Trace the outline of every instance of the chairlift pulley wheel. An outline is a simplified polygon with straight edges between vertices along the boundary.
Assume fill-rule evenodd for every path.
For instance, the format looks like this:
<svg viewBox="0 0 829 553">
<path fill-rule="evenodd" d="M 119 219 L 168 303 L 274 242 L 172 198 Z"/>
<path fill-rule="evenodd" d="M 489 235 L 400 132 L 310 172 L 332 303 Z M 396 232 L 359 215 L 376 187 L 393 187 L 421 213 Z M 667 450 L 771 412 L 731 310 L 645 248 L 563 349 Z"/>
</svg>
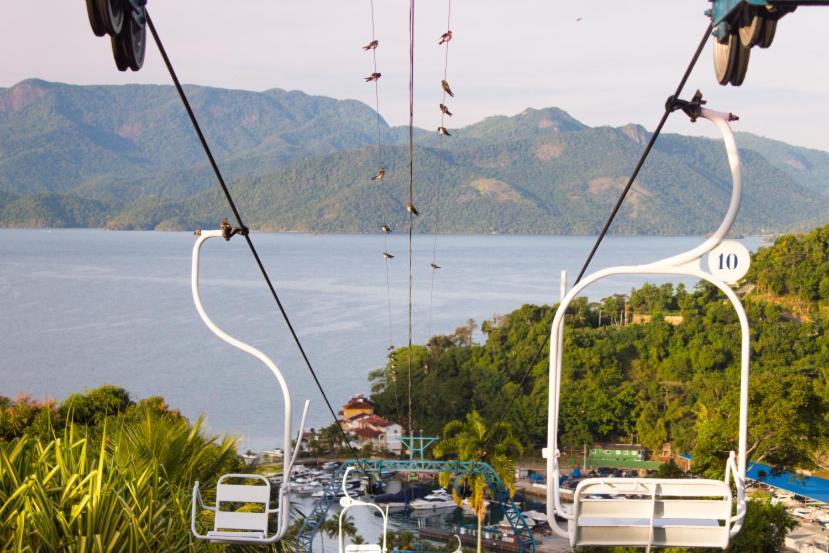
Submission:
<svg viewBox="0 0 829 553">
<path fill-rule="evenodd" d="M 735 33 L 729 33 L 722 42 L 716 37 L 713 38 L 713 51 L 715 75 L 718 82 L 722 85 L 726 85 L 730 83 L 734 75 L 737 58 L 737 49 L 739 46 L 739 39 Z"/>
<path fill-rule="evenodd" d="M 770 47 L 774 39 L 778 20 L 771 17 L 766 17 L 763 22 L 761 34 L 759 39 L 758 46 L 762 48 L 766 48 Z"/>
<path fill-rule="evenodd" d="M 739 27 L 738 32 L 741 44 L 745 48 L 750 48 L 758 44 L 763 34 L 763 29 L 764 17 L 759 7 L 750 5 L 745 5 L 740 13 L 739 20 Z"/>
<path fill-rule="evenodd" d="M 736 86 L 742 85 L 746 75 L 749 63 L 751 49 L 743 45 L 740 40 L 736 40 L 734 46 L 736 52 L 735 59 L 735 63 L 732 76 L 730 80 L 731 85 Z"/>
<path fill-rule="evenodd" d="M 125 46 L 123 42 L 124 37 L 120 35 L 115 37 L 110 38 L 112 48 L 112 52 L 115 63 L 118 70 L 123 72 L 130 68 L 129 63 L 125 50 Z"/>
<path fill-rule="evenodd" d="M 97 0 L 86 0 L 87 13 L 90 25 L 93 32 L 96 36 L 101 37 L 106 34 L 106 30 L 101 19 L 100 18 L 97 7 Z"/>
<path fill-rule="evenodd" d="M 139 14 L 129 13 L 120 37 L 123 42 L 126 58 L 129 68 L 135 71 L 140 70 L 143 65 L 146 48 L 146 25 L 140 22 L 145 20 L 145 8 L 143 6 Z M 137 16 L 141 18 L 137 22 L 136 18 Z"/>
<path fill-rule="evenodd" d="M 117 36 L 122 31 L 125 21 L 125 8 L 123 0 L 95 0 L 97 6 L 98 18 L 107 34 L 113 37 Z"/>
</svg>

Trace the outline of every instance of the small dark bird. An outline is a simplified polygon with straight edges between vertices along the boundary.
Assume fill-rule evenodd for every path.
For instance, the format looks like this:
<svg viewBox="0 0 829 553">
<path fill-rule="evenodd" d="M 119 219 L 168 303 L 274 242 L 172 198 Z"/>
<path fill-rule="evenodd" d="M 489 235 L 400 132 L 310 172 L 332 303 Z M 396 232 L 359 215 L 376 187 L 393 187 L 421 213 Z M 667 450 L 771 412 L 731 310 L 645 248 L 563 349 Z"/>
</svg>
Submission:
<svg viewBox="0 0 829 553">
<path fill-rule="evenodd" d="M 387 252 L 383 252 L 384 257 L 387 259 L 393 259 L 395 256 Z"/>
<path fill-rule="evenodd" d="M 452 136 L 445 127 L 441 126 L 437 128 L 439 134 L 447 136 Z"/>
<path fill-rule="evenodd" d="M 369 76 L 365 78 L 365 82 L 377 81 L 381 76 L 381 73 L 377 72 L 376 72 L 374 73 L 373 73 Z"/>
<path fill-rule="evenodd" d="M 433 270 L 436 270 L 442 268 L 439 266 L 435 263 L 431 263 L 430 265 Z"/>
<path fill-rule="evenodd" d="M 386 224 L 383 224 L 381 227 L 381 231 L 387 234 L 391 232 L 391 228 Z"/>
<path fill-rule="evenodd" d="M 379 41 L 378 40 L 374 40 L 365 46 L 363 46 L 363 50 L 367 51 L 376 49 L 379 45 Z"/>
<path fill-rule="evenodd" d="M 451 89 L 449 83 L 445 80 L 441 80 L 441 85 L 443 89 L 450 97 L 454 97 L 454 94 Z"/>
<path fill-rule="evenodd" d="M 391 345 L 387 348 L 388 350 L 389 351 L 393 351 L 395 349 L 393 345 Z"/>
<path fill-rule="evenodd" d="M 579 17 L 575 20 L 578 22 L 582 21 L 582 17 Z"/>
<path fill-rule="evenodd" d="M 407 201 L 406 205 L 406 209 L 407 211 L 415 216 L 419 216 L 419 212 L 415 207 L 410 201 Z"/>
<path fill-rule="evenodd" d="M 452 117 L 453 114 L 450 111 L 447 106 L 441 103 L 439 105 L 441 112 L 445 114 L 450 117 Z"/>
<path fill-rule="evenodd" d="M 385 175 L 385 172 L 383 168 L 382 168 L 370 179 L 373 181 L 382 181 Z"/>
<path fill-rule="evenodd" d="M 440 40 L 438 44 L 441 45 L 445 43 L 447 43 L 451 41 L 453 34 L 451 30 L 448 30 L 447 32 L 441 35 Z"/>
</svg>

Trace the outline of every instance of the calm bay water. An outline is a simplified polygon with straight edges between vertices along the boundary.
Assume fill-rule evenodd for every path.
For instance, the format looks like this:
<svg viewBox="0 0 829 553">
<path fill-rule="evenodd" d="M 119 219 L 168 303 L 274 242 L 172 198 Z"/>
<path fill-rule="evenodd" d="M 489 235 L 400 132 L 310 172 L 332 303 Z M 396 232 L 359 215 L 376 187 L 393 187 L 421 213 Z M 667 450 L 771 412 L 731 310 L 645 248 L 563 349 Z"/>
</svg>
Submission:
<svg viewBox="0 0 829 553">
<path fill-rule="evenodd" d="M 112 232 L 97 230 L 0 230 L 0 395 L 62 399 L 71 393 L 108 383 L 126 387 L 135 399 L 159 394 L 189 417 L 206 415 L 210 431 L 244 436 L 243 447 L 256 450 L 281 445 L 281 396 L 277 383 L 265 366 L 214 337 L 198 318 L 189 292 L 190 256 L 194 237 L 189 233 Z M 351 394 L 368 392 L 367 373 L 383 365 L 390 341 L 383 236 L 256 234 L 253 239 L 309 356 L 336 410 Z M 566 268 L 572 282 L 593 242 L 594 237 L 439 236 L 437 262 L 443 267 L 435 275 L 432 295 L 432 238 L 421 235 L 414 240 L 414 342 L 423 342 L 430 334 L 449 333 L 470 318 L 481 321 L 512 310 L 525 303 L 555 303 L 559 298 L 559 272 Z M 202 296 L 205 307 L 219 327 L 271 355 L 288 380 L 298 412 L 304 398 L 310 399 L 309 426 L 325 426 L 332 421 L 242 239 L 213 240 L 204 245 L 202 259 Z M 589 269 L 650 261 L 691 248 L 702 240 L 694 237 L 608 237 Z M 391 235 L 387 249 L 397 257 L 390 262 L 391 342 L 399 346 L 407 341 L 407 244 L 404 236 Z M 588 290 L 594 300 L 641 285 L 643 280 L 633 277 L 603 281 Z M 743 240 L 752 251 L 760 245 L 759 238 Z"/>
</svg>

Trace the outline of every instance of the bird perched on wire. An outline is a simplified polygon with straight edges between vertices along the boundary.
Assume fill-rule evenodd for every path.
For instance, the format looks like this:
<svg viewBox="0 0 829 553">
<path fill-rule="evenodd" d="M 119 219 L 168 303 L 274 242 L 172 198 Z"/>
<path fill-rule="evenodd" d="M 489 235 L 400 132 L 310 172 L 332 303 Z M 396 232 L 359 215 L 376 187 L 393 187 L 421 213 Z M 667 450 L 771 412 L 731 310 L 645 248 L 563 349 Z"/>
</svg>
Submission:
<svg viewBox="0 0 829 553">
<path fill-rule="evenodd" d="M 453 35 L 452 31 L 448 29 L 448 31 L 442 34 L 440 38 L 440 40 L 438 44 L 441 45 L 447 43 L 452 39 Z"/>
<path fill-rule="evenodd" d="M 452 136 L 445 127 L 441 126 L 439 126 L 438 129 L 437 128 L 439 134 L 447 136 Z"/>
<path fill-rule="evenodd" d="M 381 77 L 381 73 L 377 72 L 375 72 L 365 78 L 365 82 L 377 81 Z"/>
<path fill-rule="evenodd" d="M 391 232 L 391 228 L 386 224 L 383 224 L 381 227 L 381 231 L 387 234 Z"/>
<path fill-rule="evenodd" d="M 433 270 L 437 270 L 441 268 L 440 266 L 435 263 L 431 263 L 430 265 Z"/>
<path fill-rule="evenodd" d="M 393 259 L 395 256 L 387 252 L 383 252 L 384 257 L 387 259 Z"/>
<path fill-rule="evenodd" d="M 449 84 L 446 80 L 442 80 L 441 83 L 442 88 L 450 97 L 454 97 L 454 94 L 451 89 Z"/>
<path fill-rule="evenodd" d="M 419 212 L 412 203 L 411 201 L 407 201 L 406 205 L 406 209 L 407 211 L 415 216 L 419 216 Z"/>
<path fill-rule="evenodd" d="M 441 103 L 439 106 L 442 113 L 450 117 L 453 115 L 446 105 L 445 105 Z"/>
<path fill-rule="evenodd" d="M 383 168 L 382 168 L 370 179 L 373 181 L 382 181 L 385 175 L 385 172 Z"/>
<path fill-rule="evenodd" d="M 364 51 L 372 50 L 376 49 L 379 45 L 379 40 L 373 40 L 365 46 L 362 47 Z"/>
</svg>

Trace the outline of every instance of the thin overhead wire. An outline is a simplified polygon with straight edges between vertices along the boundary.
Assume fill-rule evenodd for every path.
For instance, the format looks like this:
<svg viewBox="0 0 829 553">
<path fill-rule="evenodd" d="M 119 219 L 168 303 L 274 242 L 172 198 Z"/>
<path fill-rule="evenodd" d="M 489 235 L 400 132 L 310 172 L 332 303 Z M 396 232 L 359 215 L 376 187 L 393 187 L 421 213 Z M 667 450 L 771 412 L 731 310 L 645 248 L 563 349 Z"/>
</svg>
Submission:
<svg viewBox="0 0 829 553">
<path fill-rule="evenodd" d="M 385 280 L 387 295 L 387 302 L 389 341 L 388 351 L 392 351 L 394 348 L 390 285 L 390 272 L 389 267 L 390 259 L 388 245 L 388 235 L 391 231 L 388 221 L 388 215 L 385 202 L 381 199 L 383 206 L 381 231 L 384 235 L 383 244 L 383 249 L 385 272 Z M 385 166 L 382 145 L 382 119 L 380 111 L 379 88 L 379 79 L 374 79 L 375 103 L 377 138 L 377 167 L 385 174 Z M 375 0 L 370 0 L 371 14 L 371 41 L 367 47 L 372 51 L 372 74 L 379 74 L 377 60 L 377 50 L 379 43 L 376 36 Z M 379 181 L 382 191 L 381 195 L 385 197 L 385 189 L 382 185 L 382 177 Z"/>
<path fill-rule="evenodd" d="M 244 225 L 241 215 L 231 194 L 193 111 L 189 101 L 173 67 L 169 57 L 150 16 L 148 11 L 146 17 L 147 26 L 151 33 L 192 125 L 198 137 L 228 204 L 247 244 L 279 310 L 300 352 L 303 359 L 319 390 L 330 413 L 346 444 L 356 460 L 361 460 L 339 423 L 335 412 L 302 344 L 279 297 L 275 287 L 255 247 L 248 231 L 248 227 Z"/>
<path fill-rule="evenodd" d="M 392 231 L 388 223 L 388 212 L 383 201 L 381 233 L 383 233 L 383 246 L 385 281 L 387 296 L 387 307 L 389 342 L 388 350 L 390 354 L 394 350 L 393 325 L 390 279 L 390 259 L 388 243 L 388 236 Z M 379 79 L 375 79 L 375 104 L 377 135 L 377 167 L 385 173 L 385 166 L 382 147 L 382 119 L 380 111 L 379 90 Z M 379 74 L 377 62 L 377 49 L 379 45 L 376 35 L 375 0 L 370 0 L 371 12 L 371 41 L 369 45 L 372 52 L 372 66 L 373 74 Z M 399 420 L 401 414 L 399 405 L 397 364 L 396 360 L 392 359 L 393 367 L 393 383 L 396 413 Z M 382 196 L 387 194 L 380 178 Z"/>
<path fill-rule="evenodd" d="M 378 167 L 383 168 L 383 164 L 381 132 L 381 118 L 379 106 L 379 79 L 374 79 L 375 91 L 375 99 L 377 127 L 377 141 L 378 163 Z M 372 44 L 375 44 L 376 39 L 375 28 L 375 11 L 374 0 L 370 0 L 371 6 L 371 34 Z M 373 68 L 373 73 L 378 73 L 377 66 L 377 46 L 375 45 L 371 50 L 372 54 Z"/>
<path fill-rule="evenodd" d="M 439 268 L 437 261 L 437 246 L 440 221 L 440 200 L 441 190 L 446 172 L 446 161 L 444 157 L 444 134 L 439 132 L 439 150 L 441 158 L 435 196 L 434 207 L 433 244 L 432 252 L 430 294 L 429 298 L 428 336 L 432 336 L 432 323 L 435 274 Z M 445 128 L 447 93 L 443 86 L 440 107 L 440 128 Z M 444 55 L 443 82 L 448 82 L 448 66 L 450 39 L 444 41 Z M 446 34 L 451 33 L 451 22 L 452 0 L 448 0 Z"/>
<path fill-rule="evenodd" d="M 710 22 L 700 41 L 673 94 L 666 103 L 661 119 L 639 159 L 625 187 L 619 197 L 586 259 L 573 285 L 580 282 L 626 197 L 627 194 L 650 153 L 668 118 L 674 110 L 674 101 L 679 98 L 712 32 L 712 26 Z M 496 430 L 503 422 L 523 388 L 526 381 L 549 341 L 550 335 L 548 332 L 543 341 L 530 362 L 508 404 L 501 414 L 498 421 L 492 428 L 492 434 L 487 441 L 485 449 L 494 437 Z"/>
<path fill-rule="evenodd" d="M 409 110 L 408 139 L 409 173 L 407 210 L 409 215 L 408 238 L 408 369 L 407 373 L 408 379 L 408 428 L 411 438 L 414 434 L 412 411 L 412 356 L 413 328 L 412 321 L 413 257 L 413 231 L 415 212 L 413 197 L 413 179 L 414 175 L 413 166 L 414 92 L 414 41 L 415 19 L 415 0 L 409 0 Z"/>
</svg>

